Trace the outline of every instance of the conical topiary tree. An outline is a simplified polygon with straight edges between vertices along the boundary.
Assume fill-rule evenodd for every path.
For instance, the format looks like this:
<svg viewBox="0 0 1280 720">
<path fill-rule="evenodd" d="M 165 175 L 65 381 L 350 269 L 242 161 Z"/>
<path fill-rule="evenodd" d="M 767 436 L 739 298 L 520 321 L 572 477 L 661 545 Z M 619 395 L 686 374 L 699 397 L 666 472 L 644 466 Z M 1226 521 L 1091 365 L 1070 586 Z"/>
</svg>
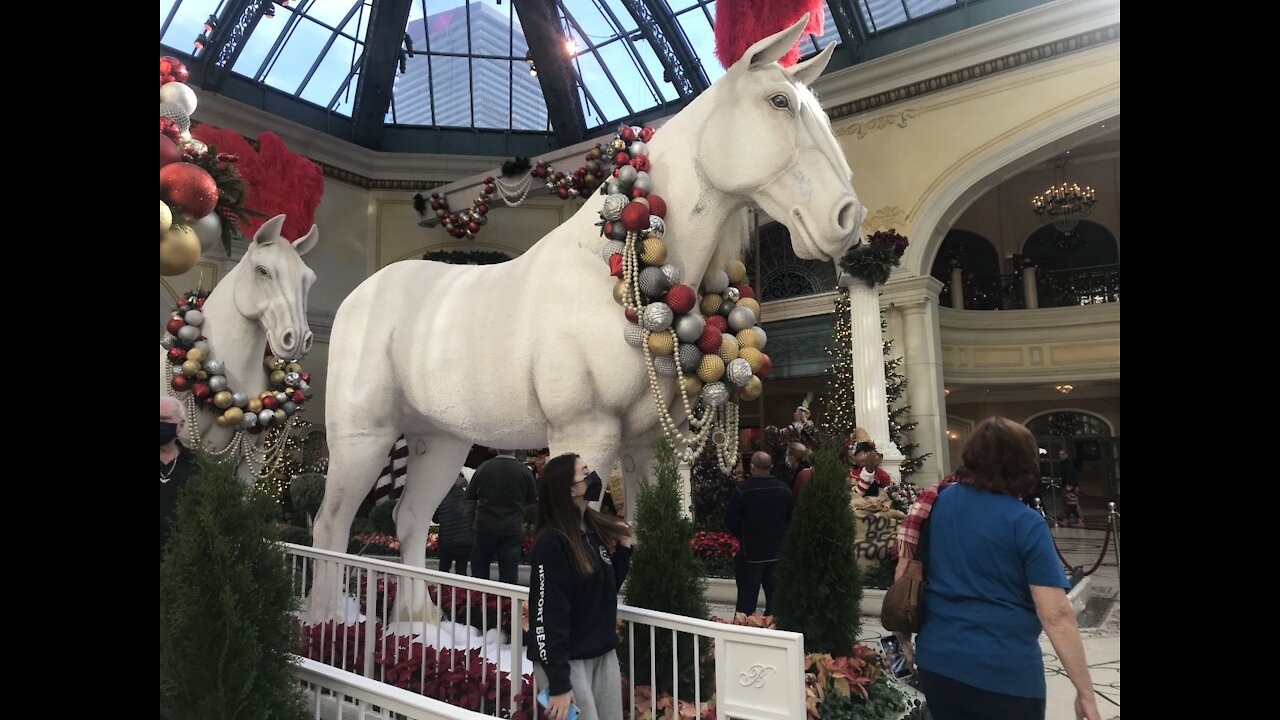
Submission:
<svg viewBox="0 0 1280 720">
<path fill-rule="evenodd" d="M 625 589 L 627 604 L 634 606 L 706 620 L 709 613 L 706 598 L 706 583 L 701 563 L 692 552 L 693 523 L 682 514 L 678 467 L 672 444 L 664 436 L 654 443 L 653 481 L 640 486 L 636 505 L 637 538 Z M 656 678 L 650 678 L 650 652 L 647 628 L 635 636 L 635 668 L 626 668 L 633 684 L 653 686 L 655 698 L 659 692 L 671 693 L 673 688 L 671 632 L 658 631 L 653 650 L 656 666 Z M 680 632 L 678 641 L 680 664 L 680 699 L 691 700 L 693 693 L 693 636 Z M 705 697 L 713 690 L 709 675 L 701 682 Z M 617 654 L 624 663 L 629 661 L 630 649 L 624 645 Z M 712 663 L 702 663 L 705 670 Z"/>
<path fill-rule="evenodd" d="M 273 500 L 264 494 L 244 487 L 230 465 L 217 462 L 198 452 L 198 467 L 179 499 L 175 532 L 165 551 L 160 570 L 160 717 L 187 720 L 245 720 L 302 718 L 306 716 L 290 657 L 300 644 L 293 614 L 300 604 L 293 591 L 288 559 L 274 541 Z"/>
<path fill-rule="evenodd" d="M 837 656 L 848 655 L 860 631 L 861 578 L 854 553 L 855 522 L 845 467 L 838 459 L 837 445 L 825 444 L 815 455 L 812 474 L 794 508 L 779 559 L 778 597 L 774 601 L 779 629 L 804 633 L 807 653 L 824 652 Z"/>
</svg>

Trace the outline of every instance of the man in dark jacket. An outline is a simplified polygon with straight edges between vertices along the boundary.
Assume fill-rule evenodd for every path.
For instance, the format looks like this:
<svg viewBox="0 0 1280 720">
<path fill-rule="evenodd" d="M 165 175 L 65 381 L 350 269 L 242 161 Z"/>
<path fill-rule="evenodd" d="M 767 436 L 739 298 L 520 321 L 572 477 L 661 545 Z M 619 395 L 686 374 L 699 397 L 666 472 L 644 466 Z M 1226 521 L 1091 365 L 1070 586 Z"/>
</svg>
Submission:
<svg viewBox="0 0 1280 720">
<path fill-rule="evenodd" d="M 466 491 L 467 498 L 476 504 L 475 538 L 471 559 L 473 577 L 490 579 L 490 564 L 496 552 L 499 568 L 499 581 L 516 585 L 523 537 L 523 520 L 525 511 L 537 502 L 534 474 L 514 456 L 514 451 L 504 449 L 477 469 Z"/>
<path fill-rule="evenodd" d="M 466 481 L 464 473 L 460 473 L 446 497 L 442 500 L 433 517 L 433 521 L 439 524 L 438 546 L 440 571 L 466 575 L 468 562 L 473 548 L 475 516 L 475 504 L 466 497 Z"/>
<path fill-rule="evenodd" d="M 738 594 L 735 611 L 750 615 L 755 613 L 760 589 L 763 584 L 766 600 L 765 615 L 771 615 L 772 599 L 776 585 L 778 557 L 792 510 L 792 494 L 787 485 L 771 474 L 773 462 L 768 452 L 755 452 L 751 460 L 751 477 L 732 490 L 725 512 L 725 526 L 739 539 L 741 546 L 735 559 L 735 576 Z"/>
</svg>

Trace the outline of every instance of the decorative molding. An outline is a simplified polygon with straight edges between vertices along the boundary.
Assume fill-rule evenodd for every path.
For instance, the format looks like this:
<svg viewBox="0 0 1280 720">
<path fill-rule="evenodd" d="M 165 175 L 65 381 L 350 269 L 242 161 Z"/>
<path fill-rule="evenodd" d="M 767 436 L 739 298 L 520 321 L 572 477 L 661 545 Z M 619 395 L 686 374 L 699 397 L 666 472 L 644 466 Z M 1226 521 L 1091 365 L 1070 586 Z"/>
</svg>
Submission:
<svg viewBox="0 0 1280 720">
<path fill-rule="evenodd" d="M 1106 303 L 1093 305 L 1025 310 L 995 311 L 958 310 L 939 307 L 939 323 L 944 343 L 971 345 L 990 343 L 1011 343 L 1010 338 L 1016 338 L 1016 343 L 1055 343 L 1105 340 L 1118 343 L 1120 336 L 1120 303 Z"/>
<path fill-rule="evenodd" d="M 902 208 L 890 205 L 886 205 L 867 217 L 864 221 L 861 231 L 864 234 L 872 234 L 881 230 L 905 228 L 907 224 L 906 212 Z"/>
<path fill-rule="evenodd" d="M 745 687 L 763 688 L 766 683 L 766 676 L 769 671 L 777 672 L 776 667 L 756 664 L 739 674 L 738 679 L 739 684 Z"/>
<path fill-rule="evenodd" d="M 833 133 L 837 136 L 846 136 L 853 135 L 861 141 L 871 131 L 893 126 L 901 128 L 906 128 L 909 120 L 919 115 L 919 110 L 914 108 L 908 108 L 898 112 L 880 116 L 865 122 L 857 122 L 846 124 Z"/>
</svg>

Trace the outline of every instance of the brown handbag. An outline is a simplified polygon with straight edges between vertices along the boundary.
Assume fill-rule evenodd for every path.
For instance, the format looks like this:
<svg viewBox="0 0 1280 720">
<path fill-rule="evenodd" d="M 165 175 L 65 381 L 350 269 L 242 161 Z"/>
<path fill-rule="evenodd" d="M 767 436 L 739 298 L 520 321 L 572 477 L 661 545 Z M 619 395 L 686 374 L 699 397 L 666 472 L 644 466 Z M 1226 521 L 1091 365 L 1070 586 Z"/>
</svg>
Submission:
<svg viewBox="0 0 1280 720">
<path fill-rule="evenodd" d="M 923 588 L 925 583 L 927 544 L 928 532 L 933 509 L 931 506 L 929 515 L 921 525 L 920 538 L 916 548 L 915 559 L 909 560 L 902 576 L 895 580 L 886 593 L 882 604 L 881 619 L 883 627 L 890 631 L 908 633 L 919 633 L 923 618 Z"/>
</svg>

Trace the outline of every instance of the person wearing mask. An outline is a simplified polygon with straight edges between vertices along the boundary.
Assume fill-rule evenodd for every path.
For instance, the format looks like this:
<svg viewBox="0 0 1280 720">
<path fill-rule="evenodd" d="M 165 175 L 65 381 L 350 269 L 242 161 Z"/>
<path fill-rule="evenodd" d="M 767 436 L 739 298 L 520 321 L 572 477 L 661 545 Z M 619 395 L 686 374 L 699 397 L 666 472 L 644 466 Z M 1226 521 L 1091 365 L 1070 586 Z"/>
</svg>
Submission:
<svg viewBox="0 0 1280 720">
<path fill-rule="evenodd" d="M 993 720 L 1043 720 L 1046 710 L 1046 686 L 1039 636 L 1043 628 L 1077 692 L 1074 709 L 1077 720 L 1100 720 L 1076 618 L 1065 591 L 1070 587 L 1043 518 L 1019 500 L 1039 481 L 1037 444 L 1032 433 L 1019 423 L 993 416 L 978 425 L 965 447 L 955 483 L 936 495 L 929 517 L 923 597 L 923 617 L 914 652 L 905 637 L 902 650 L 917 664 L 931 715 L 938 720 L 981 718 Z"/>
<path fill-rule="evenodd" d="M 582 458 L 572 453 L 549 459 L 537 483 L 538 507 L 529 589 L 530 626 L 526 654 L 533 663 L 538 686 L 548 691 L 546 715 L 550 720 L 566 720 L 570 704 L 577 706 L 581 720 L 622 720 L 621 676 L 617 654 L 617 596 L 628 572 L 632 551 L 632 527 L 622 519 L 597 512 L 588 505 L 599 500 L 603 484 Z"/>
<path fill-rule="evenodd" d="M 173 523 L 176 518 L 176 510 L 179 494 L 186 485 L 194 470 L 194 453 L 177 439 L 185 428 L 185 418 L 182 405 L 176 398 L 165 395 L 160 397 L 160 464 L 159 468 L 160 486 L 160 551 L 163 558 L 163 550 L 170 537 Z"/>
<path fill-rule="evenodd" d="M 537 500 L 533 472 L 516 458 L 513 450 L 500 449 L 496 457 L 481 463 L 466 490 L 466 496 L 476 507 L 475 537 L 471 559 L 472 577 L 490 579 L 490 565 L 496 553 L 501 582 L 513 584 L 518 583 L 518 570 L 523 540 L 524 514 L 527 508 L 535 504 Z"/>
<path fill-rule="evenodd" d="M 772 599 L 776 587 L 778 557 L 792 511 L 792 493 L 785 483 L 772 475 L 772 458 L 766 451 L 753 453 L 751 460 L 751 476 L 732 490 L 725 512 L 725 526 L 739 541 L 741 546 L 735 558 L 735 578 L 737 586 L 736 611 L 749 615 L 755 614 L 760 590 L 763 585 L 766 600 L 765 615 L 771 615 Z"/>
</svg>

